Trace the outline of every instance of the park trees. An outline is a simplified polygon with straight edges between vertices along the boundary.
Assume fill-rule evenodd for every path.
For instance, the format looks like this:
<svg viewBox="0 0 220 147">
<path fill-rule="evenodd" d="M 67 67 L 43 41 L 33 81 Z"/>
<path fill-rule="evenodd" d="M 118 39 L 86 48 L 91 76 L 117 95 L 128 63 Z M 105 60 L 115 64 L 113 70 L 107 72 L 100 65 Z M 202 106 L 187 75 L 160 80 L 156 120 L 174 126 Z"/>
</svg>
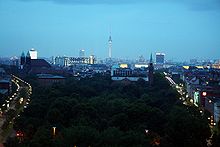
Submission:
<svg viewBox="0 0 220 147">
<path fill-rule="evenodd" d="M 135 83 L 131 82 L 114 82 L 108 77 L 97 76 L 97 77 L 78 80 L 71 78 L 66 81 L 68 83 L 61 85 L 54 85 L 48 88 L 34 87 L 31 103 L 21 116 L 15 120 L 15 129 L 22 129 L 26 134 L 25 138 L 26 144 L 33 145 L 43 144 L 45 145 L 62 146 L 59 144 L 64 144 L 68 146 L 72 146 L 76 145 L 83 146 L 126 146 L 150 146 L 158 143 L 162 146 L 169 146 L 188 145 L 203 146 L 205 140 L 210 134 L 208 124 L 203 118 L 199 112 L 194 109 L 182 106 L 178 99 L 179 96 L 175 90 L 170 87 L 168 83 L 161 74 L 155 74 L 155 84 L 150 87 L 145 81 L 139 81 Z M 56 126 L 57 136 L 53 139 L 51 132 L 52 126 Z M 48 144 L 42 140 L 49 139 Z M 151 133 L 145 133 L 147 129 Z M 28 127 L 31 128 L 31 134 L 29 130 Z M 42 134 L 38 137 L 41 132 Z"/>
</svg>

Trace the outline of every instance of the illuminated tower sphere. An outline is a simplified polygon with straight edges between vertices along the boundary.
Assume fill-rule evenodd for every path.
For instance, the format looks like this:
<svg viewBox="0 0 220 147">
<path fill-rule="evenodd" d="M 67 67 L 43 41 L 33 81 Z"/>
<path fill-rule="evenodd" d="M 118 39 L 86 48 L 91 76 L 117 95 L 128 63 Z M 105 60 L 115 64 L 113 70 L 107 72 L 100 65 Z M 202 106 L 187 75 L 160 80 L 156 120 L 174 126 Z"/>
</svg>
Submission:
<svg viewBox="0 0 220 147">
<path fill-rule="evenodd" d="M 154 68 L 153 64 L 152 53 L 151 53 L 149 65 L 148 70 L 149 68 L 148 76 L 149 80 L 149 84 L 152 85 L 153 83 L 153 76 Z"/>
<path fill-rule="evenodd" d="M 112 41 L 111 36 L 110 34 L 108 42 L 109 44 L 109 58 L 113 57 L 112 56 Z"/>
</svg>

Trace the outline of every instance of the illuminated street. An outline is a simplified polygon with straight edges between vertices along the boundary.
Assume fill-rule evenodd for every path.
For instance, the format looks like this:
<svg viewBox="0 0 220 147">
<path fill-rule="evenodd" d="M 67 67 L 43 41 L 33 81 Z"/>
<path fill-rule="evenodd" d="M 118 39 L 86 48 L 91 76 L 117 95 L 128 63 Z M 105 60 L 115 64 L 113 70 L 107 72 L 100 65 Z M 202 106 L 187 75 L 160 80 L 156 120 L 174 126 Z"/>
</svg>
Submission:
<svg viewBox="0 0 220 147">
<path fill-rule="evenodd" d="M 169 81 L 170 85 L 176 89 L 181 96 L 179 99 L 183 101 L 183 104 L 189 106 L 193 106 L 194 102 L 193 104 L 193 99 L 189 99 L 188 95 L 185 91 L 184 93 L 184 89 L 183 84 L 176 84 L 172 78 L 168 76 L 168 74 L 164 72 L 165 78 Z M 213 125 L 214 126 L 217 124 L 212 122 L 214 122 L 213 117 L 212 115 L 211 117 L 206 118 L 210 121 L 210 128 L 211 130 L 213 129 Z M 212 132 L 212 133 L 210 138 L 206 139 L 207 145 L 208 146 L 212 146 L 213 131 L 210 132 Z M 201 116 L 202 115 L 204 114 L 204 110 L 202 109 L 200 109 Z M 187 101 L 188 100 L 190 101 Z"/>
<path fill-rule="evenodd" d="M 13 125 L 8 126 L 4 131 L 2 128 L 2 127 L 6 121 L 6 113 L 10 110 L 12 110 L 16 112 L 16 116 L 15 117 L 18 117 L 21 110 L 17 108 L 16 107 L 17 103 L 19 102 L 24 107 L 28 107 L 26 106 L 30 103 L 25 101 L 30 101 L 29 96 L 30 96 L 32 92 L 32 88 L 30 84 L 17 77 L 13 75 L 11 75 L 12 77 L 12 83 L 16 85 L 16 89 L 13 94 L 10 95 L 5 101 L 5 103 L 3 103 L 0 109 L 0 115 L 1 113 L 0 122 L 0 142 L 4 142 L 7 138 L 7 137 L 12 136 L 15 134 L 13 129 L 12 128 Z M 27 89 L 27 97 L 21 97 L 21 90 L 23 89 Z M 10 121 L 9 124 L 13 124 L 14 116 Z"/>
<path fill-rule="evenodd" d="M 188 96 L 186 92 L 184 92 L 184 89 L 183 84 L 177 84 L 168 74 L 164 72 L 165 77 L 169 82 L 171 86 L 177 90 L 177 92 L 182 96 L 178 99 L 182 100 L 183 104 L 186 105 L 192 105 L 192 102 L 188 103 L 190 102 L 187 102 L 187 100 Z"/>
</svg>

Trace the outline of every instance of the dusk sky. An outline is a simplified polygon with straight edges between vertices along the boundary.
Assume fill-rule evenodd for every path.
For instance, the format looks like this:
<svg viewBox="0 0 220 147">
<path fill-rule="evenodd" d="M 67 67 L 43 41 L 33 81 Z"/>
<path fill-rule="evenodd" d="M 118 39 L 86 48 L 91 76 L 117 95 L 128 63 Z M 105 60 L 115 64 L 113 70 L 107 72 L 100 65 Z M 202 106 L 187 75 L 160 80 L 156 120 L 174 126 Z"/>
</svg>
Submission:
<svg viewBox="0 0 220 147">
<path fill-rule="evenodd" d="M 150 58 L 150 53 L 163 52 L 166 54 L 166 59 L 172 59 L 175 61 L 180 61 L 187 60 L 191 58 L 206 59 L 220 59 L 220 0 L 0 0 L 0 57 L 20 56 L 23 50 L 26 52 L 33 47 L 37 50 L 40 57 L 47 57 L 60 55 L 73 56 L 78 56 L 80 49 L 85 49 L 87 57 L 92 54 L 99 58 L 106 58 L 108 55 L 108 40 L 111 29 L 112 43 L 112 57 L 128 58 L 135 59 L 142 55 L 146 58 Z"/>
</svg>

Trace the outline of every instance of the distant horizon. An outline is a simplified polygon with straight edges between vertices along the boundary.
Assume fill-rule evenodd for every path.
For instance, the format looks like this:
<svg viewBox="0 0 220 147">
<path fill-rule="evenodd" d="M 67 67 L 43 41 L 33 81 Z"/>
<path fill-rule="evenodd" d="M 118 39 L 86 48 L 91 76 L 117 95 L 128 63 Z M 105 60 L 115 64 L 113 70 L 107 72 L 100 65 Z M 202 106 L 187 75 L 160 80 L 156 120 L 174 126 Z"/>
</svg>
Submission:
<svg viewBox="0 0 220 147">
<path fill-rule="evenodd" d="M 108 57 L 108 41 L 110 34 L 112 38 L 112 57 L 117 58 L 123 58 L 136 59 L 142 55 L 147 59 L 149 58 L 151 53 L 162 52 L 166 54 L 166 59 L 177 61 L 188 61 L 191 59 L 220 59 L 220 3 L 218 0 L 193 0 L 195 1 L 187 0 L 183 1 L 179 0 L 168 0 L 165 2 L 162 0 L 104 0 L 93 0 L 95 1 L 83 0 L 79 1 L 75 0 L 19 0 L 0 0 L 0 19 L 1 17 L 0 38 L 1 42 L 0 47 L 0 56 L 19 56 L 24 51 L 34 48 L 38 51 L 39 55 L 45 57 L 62 55 L 73 56 L 78 56 L 79 50 L 84 48 L 87 56 L 94 54 L 96 57 L 104 59 Z"/>
<path fill-rule="evenodd" d="M 218 60 L 220 61 L 220 58 L 192 58 L 187 60 L 182 61 L 180 60 L 167 59 L 165 55 L 165 61 L 179 62 L 181 63 L 186 62 L 190 62 L 190 60 L 194 60 L 195 59 L 199 62 L 204 61 L 209 61 L 207 60 L 211 61 Z M 38 59 L 48 59 L 54 57 L 79 57 L 79 56 L 63 55 L 58 55 L 56 56 L 38 56 L 37 60 Z M 118 57 L 116 58 L 112 57 L 112 59 L 116 59 L 129 60 L 138 60 L 139 58 L 140 57 L 134 58 L 128 58 Z M 22 56 L 20 55 L 21 56 L 15 55 L 13 56 L 0 56 L 0 59 L 9 59 L 14 57 L 19 58 Z M 104 58 L 100 58 L 96 56 L 95 57 L 96 59 L 103 60 L 108 59 L 108 57 Z M 156 51 L 153 55 L 153 59 L 154 63 L 155 61 L 156 55 L 155 57 Z M 146 61 L 149 61 L 150 58 L 143 56 Z M 87 55 L 84 57 L 88 57 L 91 55 Z"/>
</svg>

